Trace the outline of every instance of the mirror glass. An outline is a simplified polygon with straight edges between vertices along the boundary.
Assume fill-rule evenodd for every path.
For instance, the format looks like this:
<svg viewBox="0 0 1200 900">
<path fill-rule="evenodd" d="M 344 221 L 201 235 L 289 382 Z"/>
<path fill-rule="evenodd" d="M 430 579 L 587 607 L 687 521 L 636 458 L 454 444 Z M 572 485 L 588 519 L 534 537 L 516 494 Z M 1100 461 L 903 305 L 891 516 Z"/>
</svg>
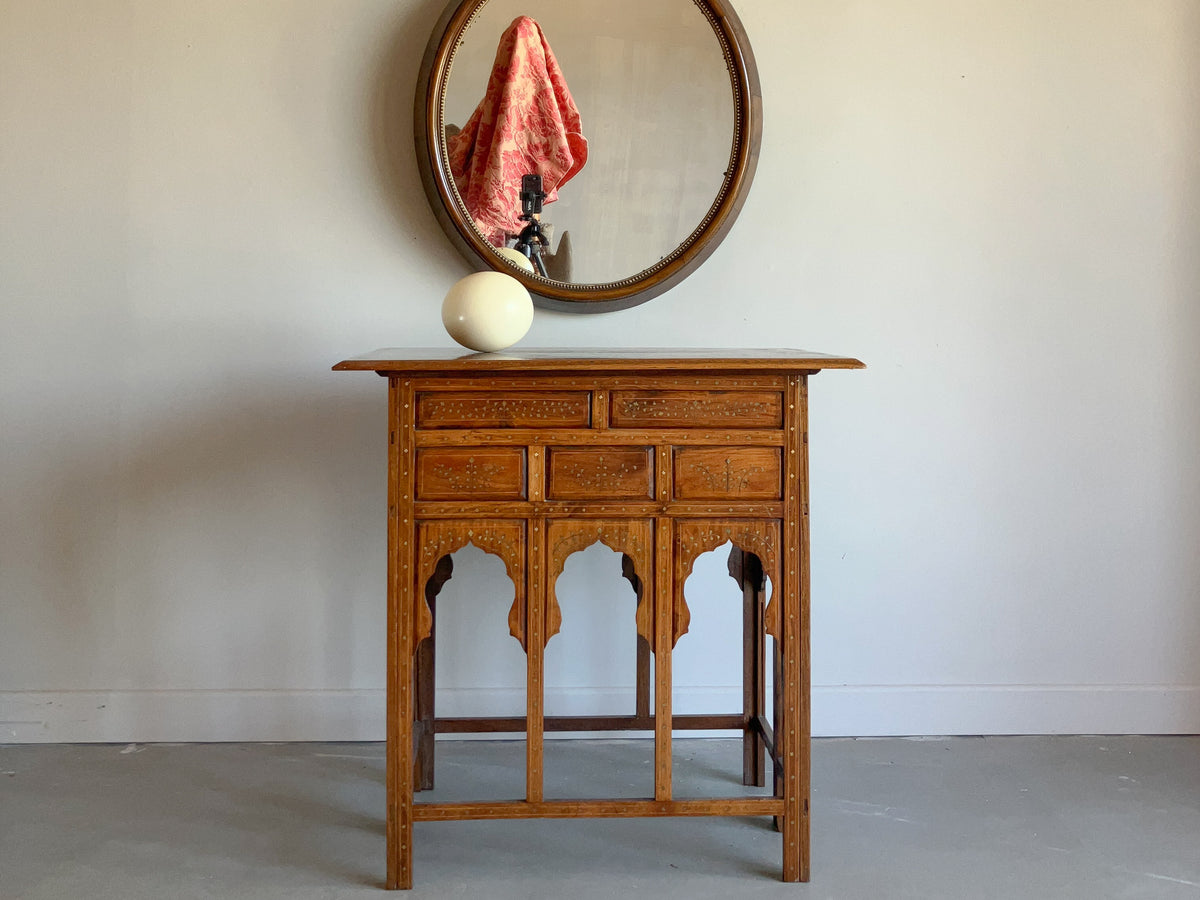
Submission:
<svg viewBox="0 0 1200 900">
<path fill-rule="evenodd" d="M 583 167 L 545 204 L 542 219 L 553 250 L 568 253 L 570 260 L 547 258 L 550 279 L 578 283 L 613 283 L 649 268 L 680 246 L 704 219 L 723 187 L 734 141 L 734 93 L 722 46 L 711 24 L 692 0 L 615 0 L 581 5 L 554 0 L 489 0 L 464 34 L 446 82 L 443 116 L 452 133 L 466 124 L 485 95 L 501 38 L 519 16 L 530 16 L 540 27 L 578 111 L 587 157 Z M 476 222 L 485 238 L 497 244 L 498 236 L 485 220 Z"/>
</svg>

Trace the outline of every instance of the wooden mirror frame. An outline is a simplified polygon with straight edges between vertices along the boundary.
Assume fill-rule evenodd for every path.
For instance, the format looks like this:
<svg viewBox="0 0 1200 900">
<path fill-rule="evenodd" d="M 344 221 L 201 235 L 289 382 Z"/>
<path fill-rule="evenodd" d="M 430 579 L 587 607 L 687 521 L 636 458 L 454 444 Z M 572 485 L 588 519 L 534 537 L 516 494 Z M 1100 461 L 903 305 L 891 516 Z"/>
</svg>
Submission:
<svg viewBox="0 0 1200 900">
<path fill-rule="evenodd" d="M 424 58 L 417 86 L 415 108 L 415 144 L 423 185 L 437 219 L 458 250 L 477 267 L 509 273 L 527 286 L 539 307 L 577 313 L 607 312 L 636 306 L 672 288 L 697 269 L 718 246 L 732 226 L 745 201 L 756 169 L 761 141 L 762 100 L 756 64 L 746 34 L 736 14 L 724 0 L 692 0 L 699 12 L 707 17 L 723 49 L 732 87 L 735 124 L 730 159 L 723 184 L 707 214 L 683 243 L 651 267 L 614 282 L 579 284 L 549 280 L 504 260 L 469 221 L 446 163 L 444 105 L 446 88 L 454 58 L 464 34 L 488 0 L 451 0 L 434 28 Z"/>
</svg>

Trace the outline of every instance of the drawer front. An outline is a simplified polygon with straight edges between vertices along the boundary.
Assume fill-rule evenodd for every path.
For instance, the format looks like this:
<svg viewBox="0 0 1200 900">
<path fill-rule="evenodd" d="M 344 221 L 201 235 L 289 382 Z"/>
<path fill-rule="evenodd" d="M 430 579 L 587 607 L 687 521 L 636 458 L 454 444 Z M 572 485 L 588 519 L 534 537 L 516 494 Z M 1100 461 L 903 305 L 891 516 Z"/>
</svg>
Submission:
<svg viewBox="0 0 1200 900">
<path fill-rule="evenodd" d="M 551 448 L 548 452 L 548 499 L 558 500 L 607 498 L 654 500 L 653 475 L 653 449 L 648 447 L 606 447 L 582 449 Z"/>
<path fill-rule="evenodd" d="M 418 500 L 448 500 L 463 499 L 486 500 L 521 500 L 526 498 L 526 461 L 524 448 L 482 448 L 448 449 L 420 449 L 417 454 L 416 481 L 416 496 Z"/>
<path fill-rule="evenodd" d="M 676 499 L 689 500 L 732 499 L 779 500 L 782 496 L 781 452 L 779 448 L 715 448 L 681 447 L 674 450 L 674 490 Z"/>
<path fill-rule="evenodd" d="M 610 421 L 611 427 L 781 428 L 783 424 L 783 410 L 782 393 L 775 391 L 614 391 L 611 398 Z"/>
<path fill-rule="evenodd" d="M 479 429 L 496 428 L 588 428 L 591 423 L 591 394 L 585 391 L 567 392 L 465 392 L 421 392 L 417 394 L 416 422 L 419 428 Z"/>
</svg>

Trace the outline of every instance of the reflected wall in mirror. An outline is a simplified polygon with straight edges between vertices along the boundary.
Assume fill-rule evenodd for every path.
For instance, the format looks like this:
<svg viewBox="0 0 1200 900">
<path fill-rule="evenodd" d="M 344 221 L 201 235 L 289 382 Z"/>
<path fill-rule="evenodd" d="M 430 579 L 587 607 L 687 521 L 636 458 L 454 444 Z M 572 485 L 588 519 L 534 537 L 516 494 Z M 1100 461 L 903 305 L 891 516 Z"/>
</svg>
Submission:
<svg viewBox="0 0 1200 900">
<path fill-rule="evenodd" d="M 518 277 L 544 306 L 593 313 L 635 305 L 678 283 L 711 253 L 737 216 L 753 175 L 760 133 L 761 101 L 753 59 L 740 24 L 727 6 L 706 0 L 611 0 L 582 7 L 553 0 L 456 0 L 445 12 L 431 39 L 417 95 L 417 149 L 427 194 L 447 233 L 473 261 Z M 538 250 L 537 238 L 521 242 L 521 175 L 544 175 L 545 275 L 527 272 L 496 249 L 526 242 Z"/>
</svg>

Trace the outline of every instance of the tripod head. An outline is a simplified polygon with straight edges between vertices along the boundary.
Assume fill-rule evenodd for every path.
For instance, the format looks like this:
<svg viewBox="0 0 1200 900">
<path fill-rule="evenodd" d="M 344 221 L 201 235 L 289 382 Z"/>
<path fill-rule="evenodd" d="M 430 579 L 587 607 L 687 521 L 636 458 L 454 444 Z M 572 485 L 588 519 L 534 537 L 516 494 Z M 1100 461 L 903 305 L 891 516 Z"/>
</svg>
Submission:
<svg viewBox="0 0 1200 900">
<path fill-rule="evenodd" d="M 543 181 L 541 175 L 529 174 L 522 177 L 522 188 L 520 194 L 522 213 L 518 219 L 530 223 L 522 230 L 515 248 L 529 258 L 540 275 L 547 278 L 547 272 L 541 256 L 542 248 L 548 248 L 549 244 L 541 228 L 540 217 L 547 194 L 543 189 Z"/>
<path fill-rule="evenodd" d="M 529 221 L 542 214 L 544 201 L 547 195 L 543 188 L 543 180 L 541 176 L 536 174 L 528 174 L 522 177 L 522 185 L 520 196 L 522 207 L 522 214 L 519 218 L 523 221 Z"/>
</svg>

